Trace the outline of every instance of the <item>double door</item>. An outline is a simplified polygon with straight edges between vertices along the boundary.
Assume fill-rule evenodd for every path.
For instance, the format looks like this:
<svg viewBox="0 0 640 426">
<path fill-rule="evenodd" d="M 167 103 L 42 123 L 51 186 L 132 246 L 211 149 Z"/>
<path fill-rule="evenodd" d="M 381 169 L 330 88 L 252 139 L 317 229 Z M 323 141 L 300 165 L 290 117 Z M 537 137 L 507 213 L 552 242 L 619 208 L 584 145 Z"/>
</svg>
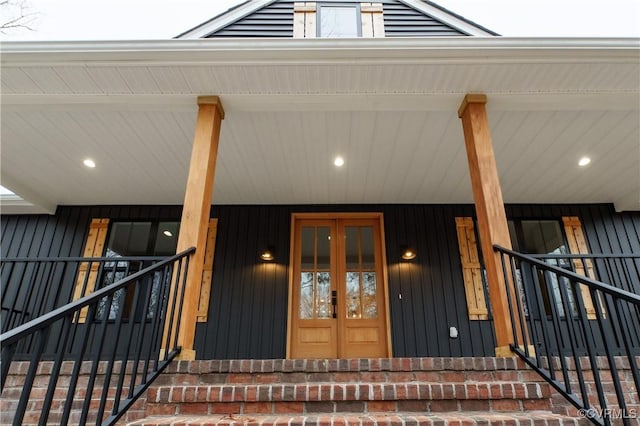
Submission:
<svg viewBox="0 0 640 426">
<path fill-rule="evenodd" d="M 362 216 L 344 214 L 335 216 L 327 215 L 294 215 L 293 224 L 292 274 L 290 293 L 289 357 L 294 358 L 329 358 L 384 357 L 390 355 L 388 329 L 387 287 L 385 275 L 382 225 L 382 215 L 372 214 Z"/>
</svg>

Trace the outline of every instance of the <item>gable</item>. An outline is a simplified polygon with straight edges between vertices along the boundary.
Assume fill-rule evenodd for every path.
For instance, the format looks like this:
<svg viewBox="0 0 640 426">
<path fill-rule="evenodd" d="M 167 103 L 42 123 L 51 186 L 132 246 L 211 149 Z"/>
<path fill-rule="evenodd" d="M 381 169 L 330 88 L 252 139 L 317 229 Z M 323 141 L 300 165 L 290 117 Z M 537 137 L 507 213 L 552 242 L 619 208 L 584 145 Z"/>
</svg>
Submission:
<svg viewBox="0 0 640 426">
<path fill-rule="evenodd" d="M 178 36 L 177 38 L 216 38 L 277 37 L 292 38 L 294 33 L 294 4 L 300 2 L 295 0 L 250 0 Z M 386 37 L 427 37 L 479 35 L 486 36 L 496 34 L 433 3 L 420 0 L 378 0 L 382 5 Z M 341 0 L 340 3 L 360 3 L 361 0 Z M 330 2 L 335 0 L 324 0 Z"/>
</svg>

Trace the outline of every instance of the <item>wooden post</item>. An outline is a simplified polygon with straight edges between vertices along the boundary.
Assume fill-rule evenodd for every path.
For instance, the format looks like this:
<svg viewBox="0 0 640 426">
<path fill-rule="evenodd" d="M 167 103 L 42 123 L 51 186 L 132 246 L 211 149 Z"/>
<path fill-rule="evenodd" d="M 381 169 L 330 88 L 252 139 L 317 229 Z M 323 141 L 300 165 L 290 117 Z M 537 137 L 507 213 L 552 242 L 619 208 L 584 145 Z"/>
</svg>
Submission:
<svg viewBox="0 0 640 426">
<path fill-rule="evenodd" d="M 191 158 L 177 248 L 177 253 L 195 245 L 196 251 L 190 261 L 184 298 L 183 307 L 178 337 L 178 343 L 182 348 L 179 359 L 195 360 L 194 340 L 205 254 L 217 154 L 221 123 L 224 118 L 224 111 L 218 96 L 198 97 L 199 109 L 197 119 Z"/>
<path fill-rule="evenodd" d="M 458 114 L 462 121 L 471 180 L 481 242 L 481 247 L 486 269 L 496 338 L 496 356 L 513 356 L 508 344 L 513 343 L 513 331 L 508 307 L 507 292 L 511 294 L 511 300 L 520 303 L 519 298 L 515 298 L 513 283 L 505 281 L 500 255 L 494 252 L 493 245 L 497 244 L 510 249 L 511 243 L 498 174 L 486 110 L 486 95 L 467 93 L 459 109 Z M 519 336 L 520 343 L 523 337 Z M 516 332 L 520 334 L 519 327 Z"/>
</svg>

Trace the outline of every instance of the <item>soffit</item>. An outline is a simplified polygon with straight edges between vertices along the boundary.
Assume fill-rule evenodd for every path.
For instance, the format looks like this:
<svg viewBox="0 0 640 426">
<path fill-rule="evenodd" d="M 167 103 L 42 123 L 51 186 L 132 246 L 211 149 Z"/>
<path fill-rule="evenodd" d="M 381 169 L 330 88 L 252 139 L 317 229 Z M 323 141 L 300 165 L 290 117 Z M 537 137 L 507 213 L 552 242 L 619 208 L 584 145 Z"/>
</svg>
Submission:
<svg viewBox="0 0 640 426">
<path fill-rule="evenodd" d="M 2 57 L 2 183 L 44 208 L 66 204 L 182 204 L 199 95 L 220 95 L 227 113 L 222 128 L 213 202 L 233 204 L 276 203 L 467 203 L 472 201 L 461 126 L 456 113 L 463 95 L 470 92 L 486 92 L 495 150 L 506 202 L 613 202 L 621 209 L 640 209 L 640 154 L 639 111 L 638 53 L 633 43 L 617 41 L 606 49 L 597 42 L 569 40 L 534 50 L 532 41 L 503 39 L 496 43 L 443 40 L 430 44 L 408 39 L 402 49 L 397 42 L 379 42 L 364 51 L 342 42 L 304 44 L 269 41 L 257 49 L 227 42 L 166 44 L 110 43 L 76 46 L 49 43 L 45 49 L 29 44 L 17 45 Z M 577 158 L 588 153 L 594 161 L 587 169 L 577 169 Z M 80 161 L 87 156 L 96 159 L 97 169 L 85 170 Z M 336 154 L 345 156 L 346 166 L 336 170 L 331 161 Z"/>
</svg>

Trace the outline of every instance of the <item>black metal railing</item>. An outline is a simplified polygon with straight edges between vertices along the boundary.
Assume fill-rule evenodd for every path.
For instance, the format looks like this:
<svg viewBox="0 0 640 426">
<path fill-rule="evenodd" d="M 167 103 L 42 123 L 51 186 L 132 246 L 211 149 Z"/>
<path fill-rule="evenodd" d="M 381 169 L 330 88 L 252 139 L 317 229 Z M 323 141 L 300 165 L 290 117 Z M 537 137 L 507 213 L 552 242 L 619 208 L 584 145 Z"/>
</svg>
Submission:
<svg viewBox="0 0 640 426">
<path fill-rule="evenodd" d="M 640 404 L 640 296 L 626 289 L 637 289 L 640 284 L 640 255 L 550 255 L 538 256 L 526 255 L 498 246 L 493 247 L 501 256 L 506 281 L 515 284 L 515 292 L 507 292 L 514 337 L 512 350 L 537 372 L 587 418 L 597 425 L 623 424 L 627 426 L 636 421 Z M 595 280 L 596 276 L 613 280 L 610 284 Z M 513 295 L 519 295 L 520 301 L 513 300 Z"/>
<path fill-rule="evenodd" d="M 44 259 L 41 265 L 57 265 L 60 278 L 74 269 L 75 294 L 90 293 L 74 301 L 1 334 L 1 382 L 3 395 L 3 420 L 19 425 L 26 421 L 41 424 L 114 424 L 147 388 L 181 350 L 177 345 L 177 336 L 182 312 L 184 291 L 190 255 L 196 250 L 192 248 L 174 256 L 158 261 L 147 258 L 96 258 Z M 21 376 L 10 383 L 6 382 L 10 376 Z M 99 287 L 96 291 L 90 292 L 93 286 Z M 3 259 L 3 270 L 8 266 Z"/>
</svg>

